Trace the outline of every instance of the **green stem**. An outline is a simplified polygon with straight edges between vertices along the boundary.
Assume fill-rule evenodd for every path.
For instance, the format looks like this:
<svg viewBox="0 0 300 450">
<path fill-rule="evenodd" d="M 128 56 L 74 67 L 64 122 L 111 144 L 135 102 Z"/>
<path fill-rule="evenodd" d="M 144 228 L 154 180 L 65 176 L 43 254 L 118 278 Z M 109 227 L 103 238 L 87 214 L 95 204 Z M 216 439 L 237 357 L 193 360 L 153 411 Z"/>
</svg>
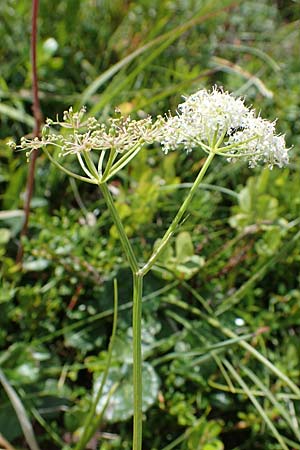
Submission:
<svg viewBox="0 0 300 450">
<path fill-rule="evenodd" d="M 145 276 L 157 260 L 162 251 L 164 250 L 170 239 L 174 233 L 193 198 L 211 162 L 215 155 L 215 151 L 211 151 L 200 171 L 189 192 L 186 198 L 177 213 L 171 224 L 165 234 L 161 240 L 159 245 L 153 252 L 147 263 L 139 270 L 139 274 Z"/>
<path fill-rule="evenodd" d="M 110 172 L 110 170 L 117 155 L 117 153 L 115 149 L 113 148 L 111 148 L 109 154 L 107 163 L 104 171 L 103 176 L 102 178 L 103 182 L 107 181 L 107 178 Z"/>
<path fill-rule="evenodd" d="M 99 177 L 98 173 L 91 156 L 90 156 L 89 152 L 85 152 L 87 151 L 83 152 L 83 156 L 89 170 L 92 175 L 96 180 L 100 178 Z"/>
<path fill-rule="evenodd" d="M 133 273 L 138 272 L 138 265 L 137 260 L 134 253 L 131 245 L 127 236 L 120 217 L 117 211 L 112 198 L 110 192 L 106 183 L 99 183 L 99 186 L 113 219 L 114 223 L 116 227 L 124 250 L 129 262 L 131 268 Z"/>
<path fill-rule="evenodd" d="M 100 156 L 98 162 L 97 170 L 100 177 L 102 178 L 102 173 L 103 163 L 105 155 L 105 150 L 102 150 L 100 154 Z"/>
<path fill-rule="evenodd" d="M 154 264 L 177 228 L 200 184 L 215 154 L 215 151 L 211 151 L 207 158 L 196 179 L 185 200 L 178 211 L 174 219 L 162 239 L 159 246 L 153 253 L 147 263 L 139 271 L 137 260 L 134 253 L 123 226 L 122 222 L 116 209 L 113 200 L 106 183 L 99 183 L 99 185 L 112 217 L 119 234 L 122 245 L 127 257 L 133 274 L 133 377 L 134 399 L 133 436 L 133 450 L 142 450 L 142 346 L 141 339 L 142 299 L 143 279 Z M 102 178 L 105 179 L 105 173 Z"/>
<path fill-rule="evenodd" d="M 93 179 L 94 178 L 90 171 L 89 172 L 84 162 L 80 153 L 76 153 L 78 154 L 76 155 L 79 163 L 82 169 L 87 176 L 91 179 Z"/>
<path fill-rule="evenodd" d="M 142 446 L 142 350 L 141 335 L 142 303 L 142 297 L 143 275 L 133 274 L 133 375 L 134 397 L 134 407 L 133 430 L 133 450 L 141 450 Z"/>
<path fill-rule="evenodd" d="M 139 145 L 134 146 L 125 156 L 127 157 L 124 157 L 120 158 L 120 160 L 116 162 L 116 164 L 112 166 L 108 175 L 107 176 L 106 180 L 110 179 L 126 165 L 130 162 L 130 160 L 134 158 L 139 151 L 140 151 L 142 147 L 140 143 Z"/>
<path fill-rule="evenodd" d="M 43 150 L 46 154 L 49 159 L 53 164 L 67 175 L 79 180 L 82 181 L 92 184 L 97 184 L 97 182 L 96 180 L 81 176 L 67 169 L 56 161 L 51 155 L 45 147 L 43 147 Z"/>
</svg>

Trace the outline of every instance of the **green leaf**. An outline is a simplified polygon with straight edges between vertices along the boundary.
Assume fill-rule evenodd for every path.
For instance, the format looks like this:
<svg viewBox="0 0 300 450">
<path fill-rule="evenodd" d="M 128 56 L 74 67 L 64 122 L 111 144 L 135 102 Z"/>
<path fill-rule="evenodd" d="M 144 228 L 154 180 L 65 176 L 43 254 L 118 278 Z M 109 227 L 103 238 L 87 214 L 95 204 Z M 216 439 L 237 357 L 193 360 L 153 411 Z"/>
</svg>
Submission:
<svg viewBox="0 0 300 450">
<path fill-rule="evenodd" d="M 213 420 L 207 422 L 203 416 L 194 428 L 191 434 L 188 439 L 187 445 L 189 450 L 222 450 L 224 447 L 223 443 L 216 437 L 221 433 L 222 429 L 221 423 Z"/>
<path fill-rule="evenodd" d="M 99 414 L 105 406 L 108 400 L 108 402 L 103 418 L 108 422 L 113 423 L 126 420 L 133 416 L 133 402 L 132 404 L 133 394 L 132 365 L 125 364 L 119 368 L 114 367 L 110 369 L 107 380 L 104 386 L 103 395 L 97 406 L 97 413 Z M 143 363 L 142 373 L 143 381 L 143 399 L 142 408 L 145 413 L 155 402 L 157 398 L 159 386 L 159 378 L 152 366 L 148 363 Z M 97 392 L 102 379 L 102 375 L 97 377 L 94 383 L 94 392 Z M 110 391 L 117 384 L 118 386 L 109 400 L 108 399 Z"/>
<path fill-rule="evenodd" d="M 192 239 L 190 233 L 186 232 L 181 232 L 177 237 L 175 241 L 175 252 L 176 256 L 174 256 L 174 250 L 169 244 L 159 257 L 160 267 L 156 266 L 151 270 L 161 278 L 167 280 L 172 280 L 175 278 L 182 280 L 188 280 L 194 276 L 204 264 L 204 258 L 194 254 L 194 249 Z M 160 240 L 157 240 L 154 246 L 154 250 L 160 244 Z"/>
<path fill-rule="evenodd" d="M 87 331 L 83 329 L 83 330 L 66 334 L 65 339 L 65 343 L 66 347 L 71 347 L 75 348 L 79 350 L 84 354 L 85 354 L 90 351 L 93 350 L 95 344 L 91 339 Z"/>
<path fill-rule="evenodd" d="M 194 249 L 192 239 L 190 233 L 186 232 L 181 232 L 177 237 L 175 243 L 176 254 L 176 258 L 178 262 L 184 262 L 194 255 Z"/>
<path fill-rule="evenodd" d="M 238 198 L 239 205 L 232 208 L 233 215 L 230 217 L 229 222 L 231 226 L 238 229 L 242 229 L 247 226 L 257 223 L 262 223 L 274 221 L 278 216 L 279 205 L 278 200 L 267 192 L 268 188 L 267 184 L 268 180 L 267 172 L 263 171 L 259 177 L 250 177 L 247 181 L 247 185 L 240 192 Z"/>
<path fill-rule="evenodd" d="M 173 249 L 171 245 L 167 245 L 163 251 L 161 253 L 158 260 L 163 262 L 166 263 L 172 259 L 174 255 L 174 253 Z M 161 239 L 157 239 L 154 244 L 154 246 L 153 250 L 155 251 L 159 246 L 161 242 Z"/>
<path fill-rule="evenodd" d="M 10 441 L 21 436 L 22 436 L 22 430 L 19 423 L 18 419 L 14 410 L 10 403 L 6 402 L 1 402 L 0 409 L 0 428 L 1 432 L 5 434 L 6 439 L 10 440 Z"/>
</svg>

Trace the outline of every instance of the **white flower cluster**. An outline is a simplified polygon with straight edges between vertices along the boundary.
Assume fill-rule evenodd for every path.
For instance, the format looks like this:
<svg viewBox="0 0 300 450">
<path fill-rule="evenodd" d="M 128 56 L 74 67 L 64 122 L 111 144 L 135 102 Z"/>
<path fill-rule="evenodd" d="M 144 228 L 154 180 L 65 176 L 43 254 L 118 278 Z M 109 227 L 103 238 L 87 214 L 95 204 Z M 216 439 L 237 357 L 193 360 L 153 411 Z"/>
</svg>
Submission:
<svg viewBox="0 0 300 450">
<path fill-rule="evenodd" d="M 243 99 L 235 98 L 227 92 L 215 87 L 211 91 L 201 90 L 186 98 L 184 102 L 178 106 L 178 110 L 175 116 L 169 115 L 165 118 L 159 117 L 154 121 L 149 117 L 139 120 L 133 120 L 129 117 L 118 116 L 110 119 L 108 125 L 99 122 L 94 118 L 86 118 L 84 108 L 75 113 L 72 108 L 63 113 L 63 121 L 53 121 L 48 119 L 41 138 L 28 139 L 22 138 L 20 147 L 27 151 L 27 157 L 35 149 L 50 145 L 60 149 L 60 155 L 76 154 L 80 160 L 80 155 L 95 150 L 101 153 L 99 167 L 102 166 L 107 151 L 121 156 L 122 160 L 118 168 L 122 168 L 145 144 L 160 143 L 165 153 L 182 146 L 187 152 L 199 147 L 207 153 L 214 153 L 226 157 L 229 162 L 239 158 L 247 159 L 250 167 L 254 167 L 260 162 L 266 163 L 271 169 L 274 165 L 282 167 L 288 163 L 288 150 L 285 145 L 284 135 L 276 135 L 275 124 L 256 116 L 254 110 L 245 106 Z M 62 128 L 59 134 L 53 126 Z M 62 131 L 65 128 L 69 130 Z"/>
<path fill-rule="evenodd" d="M 41 139 L 30 139 L 22 138 L 20 147 L 24 150 L 28 150 L 28 156 L 35 149 L 51 145 L 60 149 L 60 155 L 77 154 L 94 150 L 108 150 L 112 149 L 119 153 L 125 153 L 135 147 L 155 142 L 160 132 L 161 126 L 160 127 L 161 119 L 153 123 L 151 117 L 139 120 L 133 120 L 129 117 L 123 117 L 111 118 L 108 125 L 99 122 L 94 118 L 85 119 L 84 114 L 86 109 L 82 108 L 79 112 L 74 112 L 72 108 L 64 112 L 63 121 L 47 119 L 46 126 L 44 127 Z M 58 134 L 56 130 L 52 130 L 52 126 L 56 126 L 69 129 L 69 132 Z"/>
<path fill-rule="evenodd" d="M 275 165 L 279 166 L 280 168 L 286 166 L 289 161 L 288 150 L 286 147 L 284 135 L 276 135 L 275 124 L 263 119 L 259 117 L 249 117 L 244 129 L 237 130 L 231 134 L 227 142 L 228 147 L 232 147 L 227 154 L 234 157 L 243 156 L 249 160 L 249 166 L 253 168 L 260 162 L 266 163 L 271 169 Z"/>
<path fill-rule="evenodd" d="M 230 162 L 235 158 L 244 158 L 248 160 L 251 168 L 262 162 L 267 163 L 271 169 L 275 165 L 282 167 L 288 163 L 288 151 L 285 146 L 284 136 L 276 136 L 274 124 L 255 116 L 255 111 L 246 107 L 243 100 L 239 98 L 235 98 L 228 93 L 215 88 L 211 91 L 201 90 L 186 98 L 184 103 L 179 105 L 177 116 L 167 116 L 161 138 L 161 143 L 165 152 L 182 146 L 188 151 L 200 147 L 207 152 L 213 151 L 217 154 L 226 156 Z"/>
</svg>

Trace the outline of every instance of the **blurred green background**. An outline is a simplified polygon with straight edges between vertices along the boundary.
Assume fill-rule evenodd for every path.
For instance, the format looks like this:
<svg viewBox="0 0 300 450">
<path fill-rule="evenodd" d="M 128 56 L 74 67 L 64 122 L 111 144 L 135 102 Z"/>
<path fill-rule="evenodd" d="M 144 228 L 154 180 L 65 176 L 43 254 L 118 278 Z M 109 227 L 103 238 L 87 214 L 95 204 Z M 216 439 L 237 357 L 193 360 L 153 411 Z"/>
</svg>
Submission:
<svg viewBox="0 0 300 450">
<path fill-rule="evenodd" d="M 250 169 L 244 164 L 227 164 L 222 160 L 216 160 L 191 207 L 189 217 L 159 265 L 146 279 L 143 317 L 145 450 L 251 450 L 300 449 L 299 414 L 300 347 L 299 342 L 300 308 L 300 188 L 300 0 L 236 0 L 140 0 L 57 0 L 40 2 L 37 53 L 40 103 L 44 117 L 55 117 L 70 106 L 87 105 L 88 113 L 105 121 L 117 106 L 122 112 L 138 118 L 174 111 L 182 96 L 216 84 L 244 98 L 264 117 L 277 121 L 277 133 L 285 133 L 291 156 L 289 166 L 282 170 Z M 33 132 L 30 53 L 31 1 L 3 0 L 0 13 L 0 348 L 1 381 L 0 400 L 0 433 L 17 449 L 28 449 L 28 438 L 20 426 L 10 387 L 26 411 L 41 450 L 60 449 L 74 445 L 90 403 L 92 392 L 104 370 L 112 321 L 112 280 L 118 278 L 120 307 L 117 338 L 106 393 L 115 381 L 119 385 L 105 412 L 103 423 L 87 449 L 131 449 L 131 282 L 116 233 L 99 193 L 94 187 L 71 181 L 42 155 L 38 155 L 28 234 L 23 238 L 24 256 L 22 265 L 15 263 L 23 219 L 23 204 L 28 167 L 24 153 L 11 151 L 7 144 Z M 155 147 L 140 153 L 113 183 L 117 206 L 141 259 L 149 256 L 154 241 L 164 233 L 203 161 L 202 152 L 164 154 Z"/>
</svg>

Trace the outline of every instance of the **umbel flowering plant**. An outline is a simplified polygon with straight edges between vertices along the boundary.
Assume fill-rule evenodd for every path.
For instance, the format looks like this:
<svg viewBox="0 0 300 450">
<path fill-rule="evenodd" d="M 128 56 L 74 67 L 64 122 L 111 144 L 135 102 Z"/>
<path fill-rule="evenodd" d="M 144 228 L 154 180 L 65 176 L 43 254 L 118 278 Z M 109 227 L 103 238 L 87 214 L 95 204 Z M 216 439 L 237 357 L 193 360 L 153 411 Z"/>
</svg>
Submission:
<svg viewBox="0 0 300 450">
<path fill-rule="evenodd" d="M 273 166 L 284 167 L 288 162 L 288 151 L 283 135 L 276 135 L 274 124 L 257 116 L 254 110 L 246 107 L 243 100 L 215 87 L 211 91 L 200 90 L 192 95 L 184 98 L 175 115 L 169 113 L 166 117 L 148 118 L 140 120 L 134 120 L 120 115 L 109 120 L 108 124 L 100 123 L 94 118 L 86 118 L 84 108 L 75 113 L 71 108 L 63 114 L 63 120 L 47 120 L 41 138 L 29 139 L 23 138 L 20 147 L 27 151 L 27 157 L 35 149 L 41 148 L 56 166 L 70 176 L 82 181 L 99 186 L 117 230 L 132 273 L 133 283 L 133 356 L 134 412 L 133 450 L 142 450 L 142 371 L 141 330 L 143 279 L 155 264 L 177 229 L 210 164 L 217 154 L 230 162 L 240 159 L 246 160 L 251 168 L 261 163 L 266 164 L 271 170 Z M 179 149 L 204 152 L 207 156 L 191 188 L 166 232 L 161 238 L 146 262 L 137 261 L 136 253 L 128 237 L 108 186 L 108 181 L 114 177 L 146 146 L 157 142 L 165 153 Z M 95 428 L 87 422 L 75 450 L 84 449 Z M 76 155 L 80 171 L 74 172 L 65 167 L 62 161 L 70 155 Z M 97 407 L 91 405 L 92 419 Z M 53 149 L 60 150 L 54 153 Z"/>
</svg>

